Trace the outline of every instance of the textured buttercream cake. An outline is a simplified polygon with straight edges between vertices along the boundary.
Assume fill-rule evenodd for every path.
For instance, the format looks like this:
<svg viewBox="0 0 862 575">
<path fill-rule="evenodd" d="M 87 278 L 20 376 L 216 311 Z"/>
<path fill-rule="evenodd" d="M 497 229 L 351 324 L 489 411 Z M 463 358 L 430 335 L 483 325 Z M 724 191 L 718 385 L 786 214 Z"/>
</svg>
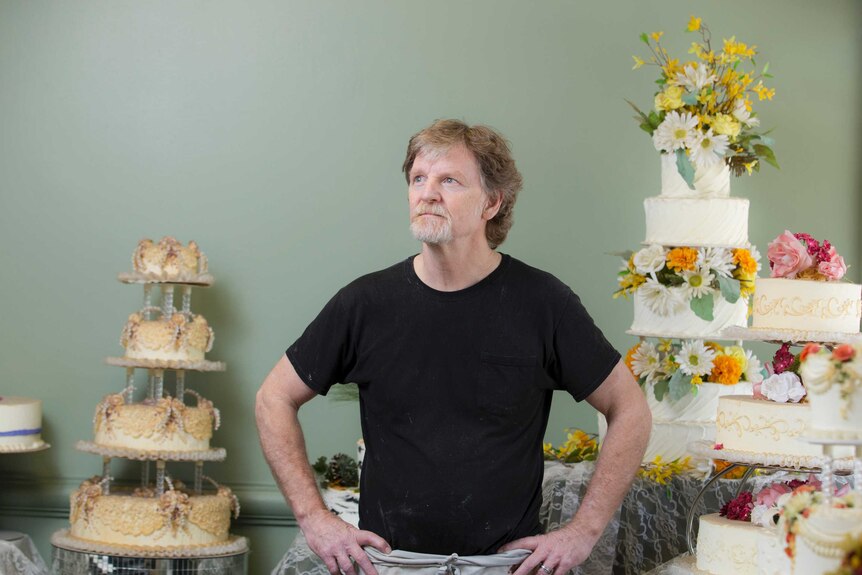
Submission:
<svg viewBox="0 0 862 575">
<path fill-rule="evenodd" d="M 125 357 L 135 359 L 157 360 L 202 361 L 206 352 L 211 350 L 214 337 L 212 330 L 203 316 L 183 313 L 175 313 L 168 319 L 162 318 L 151 320 L 145 319 L 142 313 L 137 312 L 130 315 L 122 333 L 120 342 L 125 348 Z"/>
<path fill-rule="evenodd" d="M 159 400 L 140 403 L 126 403 L 123 394 L 112 394 L 105 397 L 97 406 L 94 421 L 94 442 L 103 446 L 143 450 L 176 451 L 200 451 L 208 449 L 214 428 L 219 428 L 219 414 L 210 401 L 199 397 L 197 407 L 187 406 L 175 398 L 165 397 Z"/>
<path fill-rule="evenodd" d="M 9 396 L 0 396 L 0 449 L 19 449 L 36 448 L 43 444 L 41 439 L 42 423 L 42 400 L 23 397 Z"/>
<path fill-rule="evenodd" d="M 137 272 L 154 279 L 166 281 L 177 281 L 193 279 L 198 275 L 207 271 L 207 263 L 206 258 L 194 241 L 189 242 L 188 246 L 184 246 L 173 237 L 164 237 L 157 244 L 149 239 L 142 240 L 138 245 L 132 257 L 133 268 Z"/>
<path fill-rule="evenodd" d="M 70 536 L 100 544 L 162 549 L 208 546 L 227 541 L 231 512 L 238 517 L 239 509 L 238 502 L 228 487 L 219 487 L 215 493 L 195 495 L 178 488 L 168 490 L 159 497 L 150 489 L 102 494 L 102 481 L 97 477 L 86 481 L 71 495 Z"/>
</svg>

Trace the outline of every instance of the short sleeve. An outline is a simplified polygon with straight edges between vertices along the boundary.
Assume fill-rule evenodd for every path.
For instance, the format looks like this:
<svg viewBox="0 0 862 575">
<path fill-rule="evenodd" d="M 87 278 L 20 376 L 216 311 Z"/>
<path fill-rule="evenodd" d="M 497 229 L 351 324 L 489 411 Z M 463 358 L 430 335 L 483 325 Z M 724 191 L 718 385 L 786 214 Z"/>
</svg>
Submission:
<svg viewBox="0 0 862 575">
<path fill-rule="evenodd" d="M 355 357 L 350 317 L 346 300 L 345 290 L 341 290 L 329 301 L 296 342 L 286 350 L 286 355 L 301 379 L 314 391 L 320 395 L 326 395 L 333 384 L 344 382 L 355 361 Z"/>
<path fill-rule="evenodd" d="M 598 388 L 611 372 L 621 358 L 620 354 L 607 340 L 602 332 L 597 326 L 582 304 L 579 297 L 569 290 L 569 295 L 562 315 L 554 330 L 555 379 L 559 387 L 569 392 L 576 401 L 582 401 Z"/>
</svg>

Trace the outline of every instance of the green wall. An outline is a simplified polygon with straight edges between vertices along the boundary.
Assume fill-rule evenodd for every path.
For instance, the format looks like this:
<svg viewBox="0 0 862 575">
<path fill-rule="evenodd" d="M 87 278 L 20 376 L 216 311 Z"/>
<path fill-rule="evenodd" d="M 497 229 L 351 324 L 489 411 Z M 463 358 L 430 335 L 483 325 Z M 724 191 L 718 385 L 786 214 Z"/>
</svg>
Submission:
<svg viewBox="0 0 862 575">
<path fill-rule="evenodd" d="M 258 446 L 253 418 L 254 393 L 269 369 L 336 290 L 360 274 L 386 266 L 419 250 L 408 231 L 405 183 L 399 171 L 408 137 L 436 118 L 452 117 L 493 125 L 509 137 L 525 181 L 513 230 L 502 250 L 557 275 L 576 290 L 613 343 L 624 351 L 635 339 L 624 334 L 631 320 L 631 303 L 610 300 L 619 261 L 607 253 L 635 247 L 644 235 L 642 199 L 659 192 L 659 161 L 648 137 L 636 127 L 624 97 L 649 107 L 656 77 L 651 70 L 631 71 L 632 54 L 644 55 L 638 33 L 664 29 L 667 48 L 683 54 L 692 38 L 682 33 L 691 13 L 703 16 L 717 38 L 733 36 L 759 46 L 761 63 L 770 61 L 776 100 L 759 107 L 764 126 L 773 127 L 781 169 L 734 181 L 733 194 L 751 198 L 750 237 L 760 249 L 785 228 L 829 238 L 853 265 L 848 277 L 861 281 L 860 207 L 862 4 L 854 0 L 815 2 L 801 0 L 719 1 L 341 1 L 325 2 L 127 1 L 7 1 L 0 3 L 0 358 L 0 393 L 43 397 L 46 437 L 53 449 L 34 455 L 0 455 L 0 527 L 31 532 L 47 558 L 49 532 L 65 524 L 67 495 L 78 481 L 100 471 L 99 458 L 75 451 L 75 441 L 90 438 L 93 408 L 103 395 L 123 388 L 123 370 L 103 365 L 103 357 L 122 353 L 117 341 L 125 318 L 141 303 L 141 289 L 117 283 L 139 238 L 169 235 L 196 240 L 209 256 L 215 287 L 196 292 L 193 304 L 213 324 L 217 338 L 210 357 L 228 362 L 224 374 L 190 374 L 188 384 L 221 407 L 224 424 L 213 442 L 228 449 L 228 461 L 206 467 L 209 474 L 238 490 L 245 511 L 235 530 L 253 537 L 252 573 L 267 573 L 297 531 L 294 522 L 275 488 Z M 357 406 L 320 398 L 301 412 L 311 457 L 351 450 L 359 433 Z M 596 428 L 591 410 L 560 394 L 555 403 L 547 439 L 560 442 L 568 426 Z M 136 467 L 117 462 L 115 475 L 135 477 Z"/>
</svg>

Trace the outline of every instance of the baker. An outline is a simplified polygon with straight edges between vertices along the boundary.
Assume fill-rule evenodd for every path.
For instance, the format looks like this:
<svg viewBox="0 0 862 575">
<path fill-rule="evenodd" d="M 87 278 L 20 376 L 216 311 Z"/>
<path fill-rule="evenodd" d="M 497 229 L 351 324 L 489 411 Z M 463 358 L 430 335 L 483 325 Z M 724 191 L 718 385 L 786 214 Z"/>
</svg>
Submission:
<svg viewBox="0 0 862 575">
<path fill-rule="evenodd" d="M 644 396 L 621 358 L 589 316 L 575 293 L 558 279 L 497 250 L 512 226 L 514 204 L 523 183 L 505 139 L 494 129 L 441 119 L 410 138 L 403 170 L 407 180 L 411 232 L 421 243 L 421 252 L 386 269 L 360 277 L 339 291 L 274 367 L 257 393 L 256 416 L 263 453 L 311 548 L 334 574 L 354 575 L 356 566 L 369 575 L 378 575 L 369 554 L 378 559 L 393 551 L 441 555 L 514 557 L 515 575 L 564 573 L 585 560 L 627 492 L 645 450 L 652 420 Z M 358 384 L 362 432 L 367 449 L 362 470 L 359 530 L 330 513 L 320 496 L 308 459 L 297 412 L 311 398 L 326 394 L 334 383 Z M 539 519 L 543 470 L 542 444 L 554 390 L 566 390 L 577 401 L 585 400 L 608 419 L 608 431 L 590 485 L 574 519 L 557 530 L 542 534 Z"/>
</svg>

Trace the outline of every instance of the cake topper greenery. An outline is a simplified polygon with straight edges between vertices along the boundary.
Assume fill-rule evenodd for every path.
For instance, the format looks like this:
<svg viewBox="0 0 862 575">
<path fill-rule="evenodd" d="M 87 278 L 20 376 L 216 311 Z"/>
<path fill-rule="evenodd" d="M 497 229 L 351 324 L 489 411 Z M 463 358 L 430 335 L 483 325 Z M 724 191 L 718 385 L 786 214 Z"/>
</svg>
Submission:
<svg viewBox="0 0 862 575">
<path fill-rule="evenodd" d="M 354 488 L 359 486 L 358 464 L 354 459 L 344 453 L 340 453 L 335 455 L 327 461 L 326 456 L 321 456 L 312 466 L 315 472 L 323 476 L 324 480 L 321 484 L 325 487 L 342 488 Z"/>
<path fill-rule="evenodd" d="M 654 97 L 654 109 L 647 114 L 627 100 L 637 113 L 635 117 L 641 128 L 652 137 L 655 148 L 662 153 L 675 154 L 678 171 L 690 188 L 694 189 L 695 168 L 707 168 L 726 163 L 735 176 L 760 170 L 761 160 L 779 168 L 767 132 L 759 133 L 756 129 L 761 122 L 752 109 L 752 99 L 756 96 L 758 101 L 773 100 L 775 90 L 764 85 L 763 79 L 771 79 L 768 62 L 759 72 L 754 58 L 757 53 L 756 46 L 736 41 L 735 37 L 724 39 L 721 51 L 713 48 L 710 31 L 699 17 L 692 16 L 685 31 L 699 34 L 701 41 L 693 41 L 688 52 L 690 59 L 683 61 L 672 57 L 661 43 L 662 32 L 642 33 L 640 39 L 649 47 L 650 55 L 646 60 L 634 55 L 634 70 L 646 66 L 657 66 L 660 70 L 659 78 L 655 81 L 659 88 Z"/>
</svg>

